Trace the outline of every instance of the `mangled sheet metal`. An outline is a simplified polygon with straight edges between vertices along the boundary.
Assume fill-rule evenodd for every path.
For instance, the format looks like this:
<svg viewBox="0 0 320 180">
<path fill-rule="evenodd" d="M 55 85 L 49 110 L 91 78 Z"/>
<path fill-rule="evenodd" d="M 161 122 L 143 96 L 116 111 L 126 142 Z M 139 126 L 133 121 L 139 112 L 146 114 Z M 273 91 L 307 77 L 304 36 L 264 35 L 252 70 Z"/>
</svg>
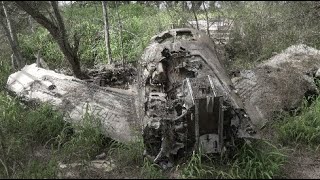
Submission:
<svg viewBox="0 0 320 180">
<path fill-rule="evenodd" d="M 22 70 L 10 75 L 7 82 L 7 88 L 21 97 L 26 101 L 31 101 L 46 102 L 51 104 L 58 109 L 65 113 L 67 120 L 76 123 L 80 123 L 86 113 L 88 113 L 101 120 L 103 130 L 107 136 L 112 138 L 121 142 L 128 142 L 134 140 L 136 131 L 135 127 L 139 128 L 139 124 L 136 124 L 135 99 L 134 93 L 129 90 L 101 87 L 86 82 L 73 77 L 57 73 L 53 71 L 36 67 L 36 64 L 32 64 L 24 67 Z"/>
<path fill-rule="evenodd" d="M 265 126 L 277 113 L 283 111 L 291 111 L 301 106 L 303 100 L 319 93 L 315 81 L 317 71 L 320 67 L 320 51 L 302 44 L 297 45 L 293 45 L 282 52 L 261 63 L 250 70 L 245 70 L 234 73 L 232 80 L 239 95 L 244 103 L 246 110 L 256 127 L 261 128 Z"/>
<path fill-rule="evenodd" d="M 237 94 L 235 94 L 232 83 L 226 72 L 225 68 L 221 64 L 215 51 L 215 46 L 211 39 L 203 33 L 190 28 L 185 28 L 166 31 L 159 35 L 152 38 L 151 43 L 146 49 L 140 63 L 139 90 L 140 105 L 144 127 L 143 136 L 146 149 L 144 154 L 157 163 L 167 166 L 172 162 L 175 157 L 182 155 L 191 151 L 200 148 L 206 153 L 220 153 L 235 145 L 234 142 L 236 138 L 248 138 L 255 137 L 256 133 L 245 111 L 242 103 Z"/>
<path fill-rule="evenodd" d="M 218 59 L 214 43 L 205 33 L 188 28 L 170 30 L 153 37 L 150 44 L 146 49 L 139 63 L 137 81 L 137 87 L 138 91 L 124 90 L 112 88 L 103 88 L 87 82 L 37 67 L 33 64 L 25 67 L 20 71 L 13 74 L 9 77 L 7 85 L 9 90 L 28 100 L 37 100 L 41 102 L 49 102 L 70 116 L 71 121 L 79 122 L 88 109 L 90 113 L 102 120 L 102 124 L 106 135 L 121 142 L 134 141 L 136 133 L 142 133 L 145 147 L 145 155 L 163 167 L 168 167 L 175 159 L 200 148 L 206 153 L 222 153 L 235 146 L 235 141 L 239 138 L 255 138 L 257 134 L 249 118 L 239 97 L 235 92 L 231 81 L 225 69 Z"/>
</svg>

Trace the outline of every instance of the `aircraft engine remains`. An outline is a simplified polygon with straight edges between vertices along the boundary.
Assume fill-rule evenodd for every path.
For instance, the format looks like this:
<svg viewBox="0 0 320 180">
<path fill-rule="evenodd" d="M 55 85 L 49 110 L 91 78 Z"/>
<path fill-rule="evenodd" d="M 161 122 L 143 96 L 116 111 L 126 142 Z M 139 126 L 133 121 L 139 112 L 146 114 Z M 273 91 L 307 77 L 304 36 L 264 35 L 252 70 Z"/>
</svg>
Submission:
<svg viewBox="0 0 320 180">
<path fill-rule="evenodd" d="M 160 164 L 164 167 L 169 166 L 176 156 L 180 156 L 193 150 L 200 148 L 206 153 L 220 153 L 235 145 L 235 138 L 253 138 L 256 134 L 254 129 L 239 97 L 234 93 L 232 84 L 224 68 L 219 61 L 214 48 L 214 44 L 207 35 L 195 30 L 185 28 L 167 31 L 153 38 L 151 43 L 146 49 L 142 57 L 140 64 L 139 88 L 140 90 L 139 98 L 141 98 L 142 112 L 145 112 L 143 119 L 144 128 L 143 133 L 143 137 L 145 145 L 145 155 L 155 162 Z"/>
</svg>

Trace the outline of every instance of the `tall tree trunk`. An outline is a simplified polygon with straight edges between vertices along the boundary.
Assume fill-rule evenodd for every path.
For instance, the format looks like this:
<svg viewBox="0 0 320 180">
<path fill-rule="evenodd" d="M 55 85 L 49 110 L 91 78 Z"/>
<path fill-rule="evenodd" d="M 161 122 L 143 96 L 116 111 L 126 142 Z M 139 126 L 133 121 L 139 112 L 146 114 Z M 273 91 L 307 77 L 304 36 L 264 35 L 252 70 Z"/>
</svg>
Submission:
<svg viewBox="0 0 320 180">
<path fill-rule="evenodd" d="M 17 66 L 17 69 L 21 69 L 25 64 L 23 57 L 21 53 L 17 36 L 16 31 L 12 23 L 10 15 L 9 15 L 5 4 L 2 0 L 1 3 L 1 4 L 3 12 L 5 16 L 6 24 L 1 19 L 1 23 L 5 31 L 7 37 L 9 41 L 13 54 L 12 58 L 13 60 L 13 67 L 15 67 L 15 62 Z"/>
<path fill-rule="evenodd" d="M 195 8 L 195 5 L 193 4 L 195 4 L 193 0 L 192 3 L 192 8 L 191 8 L 196 22 L 197 30 L 199 30 L 199 27 L 198 20 Z"/>
<path fill-rule="evenodd" d="M 120 33 L 119 31 L 120 35 L 119 39 L 120 37 L 121 52 L 121 59 L 123 67 L 125 63 L 124 61 L 124 57 L 123 48 L 124 50 L 123 41 L 123 33 L 122 28 L 123 30 L 122 21 L 122 20 L 120 16 L 119 9 L 118 2 L 116 2 L 116 12 L 117 14 L 119 27 L 120 31 Z"/>
<path fill-rule="evenodd" d="M 205 11 L 206 20 L 206 24 L 207 26 L 206 27 L 208 28 L 206 28 L 208 36 L 211 37 L 209 27 L 209 20 L 208 13 L 207 9 L 205 5 L 205 1 L 203 1 L 203 7 Z"/>
<path fill-rule="evenodd" d="M 103 12 L 104 22 L 105 38 L 106 47 L 107 51 L 108 59 L 108 64 L 114 63 L 113 62 L 111 53 L 110 42 L 109 26 L 108 19 L 107 3 L 106 1 L 102 1 Z"/>
<path fill-rule="evenodd" d="M 56 1 L 50 1 L 50 3 L 53 9 L 55 17 L 55 21 L 51 21 L 31 5 L 30 2 L 24 1 L 15 1 L 16 4 L 22 9 L 30 15 L 40 24 L 48 30 L 53 37 L 54 39 L 57 43 L 60 49 L 70 64 L 74 74 L 77 78 L 83 79 L 88 77 L 84 74 L 83 74 L 81 70 L 79 58 L 77 53 L 79 45 L 79 41 L 75 39 L 75 43 L 73 48 L 69 42 L 67 34 L 65 28 L 63 20 L 58 8 L 58 2 Z"/>
</svg>

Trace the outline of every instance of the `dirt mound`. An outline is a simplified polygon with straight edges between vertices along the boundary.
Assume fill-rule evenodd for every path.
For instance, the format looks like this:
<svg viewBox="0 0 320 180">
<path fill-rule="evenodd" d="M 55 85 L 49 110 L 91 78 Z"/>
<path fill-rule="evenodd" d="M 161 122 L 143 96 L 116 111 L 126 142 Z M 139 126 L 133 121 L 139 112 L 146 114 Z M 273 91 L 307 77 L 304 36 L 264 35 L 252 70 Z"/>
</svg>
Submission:
<svg viewBox="0 0 320 180">
<path fill-rule="evenodd" d="M 242 71 L 235 77 L 232 80 L 235 86 L 237 92 L 243 101 L 246 109 L 254 124 L 259 127 L 263 127 L 273 116 L 275 112 L 292 110 L 300 106 L 304 98 L 309 96 L 318 94 L 318 92 L 314 79 L 316 71 L 320 68 L 320 51 L 302 44 L 295 45 L 288 48 L 281 53 L 260 64 L 251 70 L 246 70 Z"/>
</svg>

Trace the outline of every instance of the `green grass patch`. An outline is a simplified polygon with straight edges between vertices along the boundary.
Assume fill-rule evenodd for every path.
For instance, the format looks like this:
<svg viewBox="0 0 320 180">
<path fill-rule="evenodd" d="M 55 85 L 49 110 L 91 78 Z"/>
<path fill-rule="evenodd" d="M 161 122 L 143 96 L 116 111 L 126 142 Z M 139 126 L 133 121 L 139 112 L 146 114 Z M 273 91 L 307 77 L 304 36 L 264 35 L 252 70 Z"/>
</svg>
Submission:
<svg viewBox="0 0 320 180">
<path fill-rule="evenodd" d="M 141 169 L 141 176 L 146 179 L 166 179 L 167 177 L 165 173 L 163 171 L 160 166 L 151 162 L 146 158 L 144 158 L 143 165 Z"/>
<path fill-rule="evenodd" d="M 242 178 L 249 179 L 272 178 L 278 175 L 281 167 L 284 163 L 287 157 L 276 147 L 268 142 L 264 141 L 258 141 L 250 143 L 251 144 L 246 143 L 240 147 L 235 151 L 236 153 L 232 159 L 227 158 L 217 157 L 205 155 L 201 155 L 201 153 L 194 153 L 186 163 L 182 165 L 181 174 L 181 178 L 228 178 L 237 179 Z"/>
<path fill-rule="evenodd" d="M 320 98 L 318 97 L 313 103 L 310 107 L 307 105 L 306 101 L 299 111 L 299 115 L 293 116 L 288 114 L 284 114 L 281 120 L 276 125 L 278 132 L 279 136 L 279 140 L 285 145 L 291 145 L 299 143 L 300 144 L 307 145 L 315 147 L 315 146 L 319 146 L 320 140 Z"/>
<path fill-rule="evenodd" d="M 48 162 L 44 162 L 37 160 L 32 160 L 27 163 L 25 168 L 21 171 L 16 174 L 14 178 L 25 179 L 42 179 L 53 178 L 57 178 L 58 169 L 57 164 L 57 162 L 53 160 L 51 160 Z"/>
<path fill-rule="evenodd" d="M 109 139 L 103 136 L 101 130 L 99 121 L 87 114 L 83 117 L 81 125 L 72 125 L 64 121 L 63 115 L 56 111 L 49 105 L 44 104 L 33 108 L 30 108 L 20 103 L 17 98 L 13 98 L 5 93 L 0 91 L 0 178 L 56 178 L 57 172 L 58 162 L 62 162 L 67 163 L 76 161 L 87 162 L 102 151 L 108 143 Z M 47 159 L 36 158 L 36 152 L 42 149 L 46 150 L 43 156 L 47 157 Z"/>
<path fill-rule="evenodd" d="M 286 157 L 279 149 L 270 143 L 266 141 L 258 141 L 251 144 L 245 144 L 240 148 L 238 153 L 236 154 L 234 162 L 233 162 L 228 176 L 232 178 L 240 178 L 261 179 L 269 179 L 273 178 L 279 174 L 281 166 L 285 163 Z"/>
<path fill-rule="evenodd" d="M 181 172 L 181 177 L 184 178 L 190 179 L 190 178 L 194 179 L 195 178 L 207 178 L 214 177 L 216 173 L 216 168 L 215 170 L 213 159 L 212 159 L 204 154 L 201 153 L 201 149 L 200 152 L 196 153 L 194 150 L 192 155 L 185 165 Z"/>
<path fill-rule="evenodd" d="M 142 139 L 134 142 L 131 142 L 127 144 L 119 143 L 121 142 L 114 141 L 110 144 L 108 152 L 109 156 L 110 156 L 114 157 L 119 164 L 120 166 L 135 165 L 142 165 L 144 161 L 143 156 L 144 147 Z"/>
</svg>

